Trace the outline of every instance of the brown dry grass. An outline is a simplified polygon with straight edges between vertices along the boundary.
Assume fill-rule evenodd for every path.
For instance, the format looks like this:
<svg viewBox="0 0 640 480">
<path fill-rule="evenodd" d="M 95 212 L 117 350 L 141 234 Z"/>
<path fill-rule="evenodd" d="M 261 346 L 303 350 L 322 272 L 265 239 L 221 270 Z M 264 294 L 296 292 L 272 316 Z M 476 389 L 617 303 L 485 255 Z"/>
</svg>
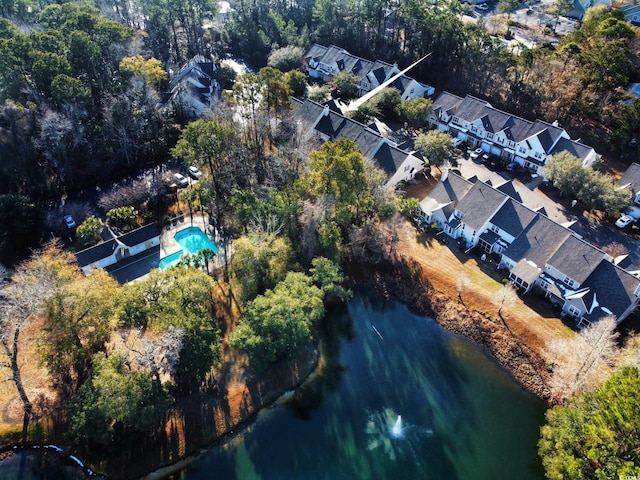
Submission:
<svg viewBox="0 0 640 480">
<path fill-rule="evenodd" d="M 505 273 L 497 270 L 495 263 L 482 262 L 479 257 L 458 251 L 456 242 L 449 238 L 446 245 L 441 244 L 438 237 L 428 233 L 419 234 L 410 222 L 404 222 L 400 230 L 396 253 L 419 263 L 427 274 L 428 279 L 435 289 L 452 299 L 459 299 L 458 278 L 462 273 L 469 281 L 469 286 L 461 291 L 462 300 L 467 308 L 487 313 L 492 316 L 497 316 L 497 309 L 492 302 L 494 295 L 503 286 L 500 282 Z M 503 315 L 510 330 L 525 344 L 541 355 L 545 360 L 550 362 L 554 356 L 546 349 L 552 340 L 573 335 L 572 331 L 556 316 L 548 302 L 543 299 L 528 293 L 518 298 L 514 306 L 508 310 L 503 309 Z M 429 181 L 423 180 L 405 189 L 406 194 L 422 200 L 437 183 L 432 179 Z"/>
<path fill-rule="evenodd" d="M 50 387 L 48 379 L 48 373 L 44 367 L 40 365 L 37 344 L 37 334 L 42 327 L 41 322 L 36 319 L 29 323 L 28 328 L 22 330 L 20 337 L 19 363 L 24 386 L 29 398 L 34 405 L 34 413 L 38 418 L 49 412 L 56 399 L 56 394 Z M 0 368 L 0 418 L 0 436 L 14 437 L 15 433 L 21 432 L 23 411 L 21 402 L 18 396 L 15 384 L 10 380 L 11 376 L 10 368 Z"/>
</svg>

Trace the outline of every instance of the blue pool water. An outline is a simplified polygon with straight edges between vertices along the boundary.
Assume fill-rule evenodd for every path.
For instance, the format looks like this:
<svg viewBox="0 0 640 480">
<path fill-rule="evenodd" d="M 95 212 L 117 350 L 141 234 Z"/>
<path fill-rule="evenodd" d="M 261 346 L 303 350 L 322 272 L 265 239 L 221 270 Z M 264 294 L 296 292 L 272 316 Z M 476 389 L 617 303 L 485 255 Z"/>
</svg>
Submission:
<svg viewBox="0 0 640 480">
<path fill-rule="evenodd" d="M 175 264 L 179 261 L 181 257 L 185 250 L 180 250 L 176 252 L 161 259 L 158 265 L 159 269 L 163 270 Z"/>
<path fill-rule="evenodd" d="M 174 236 L 177 243 L 184 248 L 165 257 L 160 260 L 158 267 L 163 270 L 178 263 L 182 255 L 186 252 L 192 254 L 196 254 L 200 251 L 206 249 L 211 249 L 216 255 L 219 250 L 216 244 L 211 240 L 207 236 L 199 227 L 189 227 L 177 232 Z"/>
</svg>

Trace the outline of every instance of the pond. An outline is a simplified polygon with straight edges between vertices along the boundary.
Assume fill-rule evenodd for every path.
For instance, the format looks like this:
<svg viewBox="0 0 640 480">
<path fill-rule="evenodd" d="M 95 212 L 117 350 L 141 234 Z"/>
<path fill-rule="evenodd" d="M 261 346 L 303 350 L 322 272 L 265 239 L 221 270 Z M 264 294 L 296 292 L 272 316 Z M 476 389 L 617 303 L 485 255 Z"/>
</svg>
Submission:
<svg viewBox="0 0 640 480">
<path fill-rule="evenodd" d="M 327 361 L 317 378 L 295 395 L 285 406 L 272 409 L 258 419 L 252 427 L 223 446 L 212 449 L 184 471 L 173 477 L 182 480 L 204 480 L 212 477 L 230 479 L 385 479 L 542 479 L 543 471 L 536 453 L 536 445 L 544 412 L 544 403 L 522 389 L 484 350 L 466 339 L 446 331 L 430 319 L 414 315 L 403 304 L 378 301 L 369 297 L 356 296 L 346 307 L 328 316 L 321 334 Z"/>
</svg>

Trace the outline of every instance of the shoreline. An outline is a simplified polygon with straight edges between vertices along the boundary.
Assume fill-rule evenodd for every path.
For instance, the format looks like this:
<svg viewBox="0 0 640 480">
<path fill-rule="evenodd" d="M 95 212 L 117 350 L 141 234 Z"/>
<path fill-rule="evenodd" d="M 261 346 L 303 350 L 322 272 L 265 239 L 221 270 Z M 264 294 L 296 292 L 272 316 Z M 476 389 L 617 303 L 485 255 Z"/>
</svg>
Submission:
<svg viewBox="0 0 640 480">
<path fill-rule="evenodd" d="M 300 383 L 285 391 L 269 404 L 262 405 L 259 409 L 250 416 L 214 440 L 212 444 L 201 447 L 197 453 L 192 454 L 169 465 L 163 466 L 139 478 L 139 480 L 162 480 L 181 471 L 199 459 L 213 448 L 217 448 L 232 440 L 236 437 L 244 433 L 245 430 L 257 421 L 260 417 L 281 404 L 307 385 L 315 379 L 319 374 L 321 368 L 319 349 L 316 348 L 315 362 L 312 368 L 308 374 Z"/>
<path fill-rule="evenodd" d="M 550 375 L 543 358 L 512 333 L 504 323 L 492 318 L 488 313 L 468 308 L 458 300 L 450 297 L 435 289 L 429 280 L 428 274 L 418 262 L 403 257 L 401 261 L 383 263 L 375 265 L 358 263 L 356 268 L 352 265 L 349 272 L 349 277 L 360 285 L 369 287 L 385 298 L 398 301 L 405 304 L 416 314 L 433 317 L 436 322 L 449 331 L 463 336 L 486 348 L 500 365 L 525 389 L 550 405 L 552 404 L 548 383 Z"/>
<path fill-rule="evenodd" d="M 548 386 L 549 373 L 541 356 L 529 348 L 503 325 L 490 317 L 487 313 L 470 309 L 454 299 L 436 290 L 428 280 L 428 275 L 417 262 L 409 262 L 404 258 L 402 262 L 394 263 L 387 262 L 375 265 L 361 263 L 349 265 L 349 277 L 352 283 L 372 289 L 385 298 L 404 303 L 416 314 L 432 317 L 440 325 L 449 331 L 460 335 L 486 348 L 496 362 L 504 369 L 527 391 L 549 404 L 551 395 Z M 298 385 L 286 390 L 270 403 L 262 406 L 252 415 L 220 436 L 210 445 L 202 448 L 196 453 L 146 474 L 139 480 L 161 480 L 180 471 L 198 459 L 209 450 L 220 446 L 234 437 L 241 434 L 261 415 L 269 411 L 309 384 L 322 372 L 323 364 L 321 346 L 316 349 L 315 365 L 308 375 Z M 406 289 L 407 284 L 412 284 L 414 288 Z"/>
<path fill-rule="evenodd" d="M 448 331 L 461 335 L 487 349 L 495 361 L 511 375 L 524 389 L 551 404 L 551 397 L 548 385 L 549 375 L 544 359 L 509 330 L 507 325 L 492 317 L 486 312 L 466 307 L 460 299 L 453 298 L 438 290 L 430 283 L 428 271 L 414 258 L 402 257 L 394 261 L 384 260 L 380 263 L 352 262 L 344 268 L 353 287 L 371 289 L 384 298 L 404 303 L 416 314 L 431 317 Z M 250 397 L 243 415 L 224 417 L 225 427 L 217 433 L 215 426 L 208 432 L 201 432 L 184 445 L 184 456 L 174 451 L 177 458 L 158 459 L 158 466 L 144 473 L 110 468 L 104 463 L 97 468 L 91 465 L 93 471 L 109 478 L 119 478 L 147 480 L 161 480 L 177 473 L 192 464 L 213 448 L 219 447 L 242 433 L 260 417 L 310 384 L 321 374 L 324 367 L 322 342 L 318 342 L 307 349 L 298 357 L 275 366 L 278 371 L 265 375 L 251 375 L 245 388 L 249 390 L 264 387 L 265 391 L 257 398 Z M 201 419 L 187 408 L 182 413 L 186 422 L 189 417 L 194 421 L 207 421 L 200 412 Z M 180 406 L 186 406 L 183 401 L 166 419 L 165 427 L 174 420 Z M 124 459 L 113 459 L 112 467 Z M 288 370 L 290 374 L 288 378 L 281 373 Z M 206 400 L 202 399 L 200 403 L 205 404 Z"/>
</svg>

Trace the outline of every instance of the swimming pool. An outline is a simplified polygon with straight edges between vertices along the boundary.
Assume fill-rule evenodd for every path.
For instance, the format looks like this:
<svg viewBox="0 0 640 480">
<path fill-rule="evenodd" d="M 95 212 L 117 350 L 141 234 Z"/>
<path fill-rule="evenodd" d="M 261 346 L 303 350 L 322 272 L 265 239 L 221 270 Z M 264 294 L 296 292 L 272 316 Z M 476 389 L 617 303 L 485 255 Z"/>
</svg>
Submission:
<svg viewBox="0 0 640 480">
<path fill-rule="evenodd" d="M 211 249 L 216 255 L 219 250 L 216 244 L 198 227 L 189 227 L 178 232 L 173 236 L 177 242 L 183 249 L 173 253 L 161 259 L 157 266 L 162 270 L 177 264 L 184 253 L 196 254 L 202 250 Z"/>
</svg>

